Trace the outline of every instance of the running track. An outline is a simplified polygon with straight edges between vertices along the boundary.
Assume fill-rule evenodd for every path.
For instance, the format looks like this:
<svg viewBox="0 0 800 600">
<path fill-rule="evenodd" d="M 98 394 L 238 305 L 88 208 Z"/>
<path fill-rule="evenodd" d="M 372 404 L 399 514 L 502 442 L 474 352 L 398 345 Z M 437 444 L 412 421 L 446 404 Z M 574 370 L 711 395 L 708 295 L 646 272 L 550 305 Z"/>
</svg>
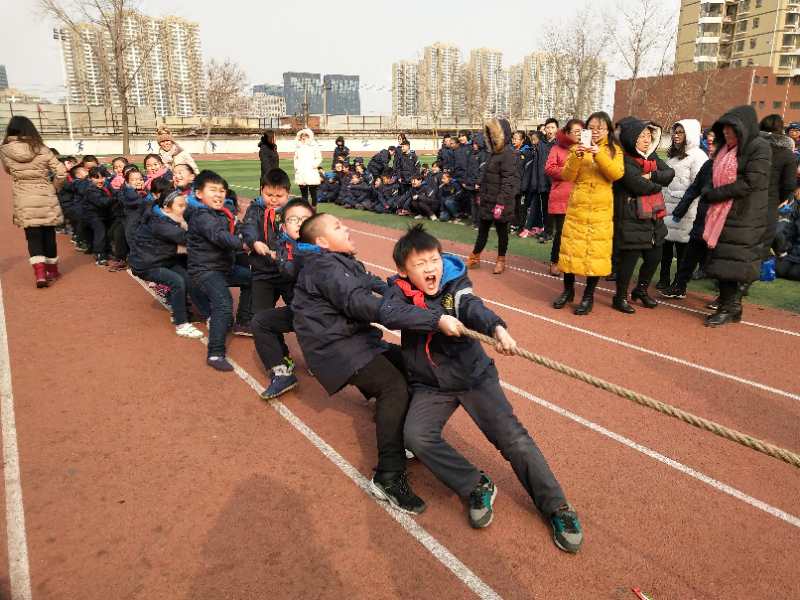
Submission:
<svg viewBox="0 0 800 600">
<path fill-rule="evenodd" d="M 47 290 L 35 290 L 21 232 L 10 224 L 8 179 L 0 180 L 0 280 L 10 358 L 11 390 L 3 389 L 5 484 L 0 598 L 26 598 L 28 578 L 32 598 L 493 598 L 634 598 L 629 587 L 639 586 L 656 599 L 800 597 L 796 568 L 800 557 L 800 471 L 516 358 L 496 357 L 511 402 L 542 448 L 583 521 L 587 539 L 580 554 L 571 557 L 558 551 L 508 466 L 460 411 L 450 424 L 447 436 L 498 482 L 495 523 L 484 532 L 469 529 L 461 503 L 417 463 L 410 466 L 415 488 L 429 502 L 428 512 L 415 519 L 399 517 L 372 500 L 361 488 L 375 461 L 371 407 L 350 389 L 329 399 L 301 367 L 301 387 L 272 408 L 258 399 L 250 384 L 265 380 L 249 339 L 231 339 L 230 354 L 241 367 L 239 374 L 219 374 L 205 367 L 203 345 L 174 336 L 163 308 L 130 276 L 100 269 L 59 237 L 65 279 Z M 475 288 L 506 320 L 522 346 L 796 451 L 800 450 L 800 381 L 792 368 L 800 345 L 800 318 L 780 311 L 747 309 L 746 320 L 772 329 L 744 325 L 704 330 L 695 313 L 664 307 L 626 317 L 610 310 L 608 294 L 600 294 L 594 313 L 585 319 L 547 307 L 560 282 L 528 272 L 542 268 L 518 258 L 500 279 L 484 269 L 474 275 Z M 362 258 L 377 275 L 387 274 L 394 231 L 352 222 Z M 13 476 L 14 431 L 20 470 L 19 488 Z M 689 298 L 687 305 L 701 310 L 701 298 Z M 463 254 L 468 249 L 448 243 L 448 249 Z M 14 430 L 8 417 L 13 399 Z"/>
</svg>

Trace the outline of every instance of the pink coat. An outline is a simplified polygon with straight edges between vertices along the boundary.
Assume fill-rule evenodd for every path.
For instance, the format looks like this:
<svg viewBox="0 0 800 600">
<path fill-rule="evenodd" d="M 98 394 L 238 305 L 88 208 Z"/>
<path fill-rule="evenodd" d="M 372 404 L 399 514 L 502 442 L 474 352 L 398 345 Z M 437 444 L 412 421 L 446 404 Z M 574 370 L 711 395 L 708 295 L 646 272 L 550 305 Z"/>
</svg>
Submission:
<svg viewBox="0 0 800 600">
<path fill-rule="evenodd" d="M 557 141 L 550 151 L 545 166 L 545 173 L 550 177 L 552 182 L 548 204 L 548 210 L 549 214 L 566 214 L 569 199 L 573 186 L 573 182 L 562 180 L 562 173 L 564 166 L 569 155 L 569 149 L 572 142 L 561 130 L 557 135 Z"/>
</svg>

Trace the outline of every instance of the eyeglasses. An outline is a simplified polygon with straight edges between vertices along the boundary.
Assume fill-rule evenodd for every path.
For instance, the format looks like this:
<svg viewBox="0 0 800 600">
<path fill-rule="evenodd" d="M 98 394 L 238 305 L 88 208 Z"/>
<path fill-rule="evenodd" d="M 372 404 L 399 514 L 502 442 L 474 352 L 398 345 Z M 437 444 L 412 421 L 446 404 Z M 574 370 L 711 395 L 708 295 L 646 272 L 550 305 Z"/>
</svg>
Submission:
<svg viewBox="0 0 800 600">
<path fill-rule="evenodd" d="M 309 217 L 292 216 L 285 219 L 285 223 L 291 225 L 299 225 L 309 218 Z"/>
</svg>

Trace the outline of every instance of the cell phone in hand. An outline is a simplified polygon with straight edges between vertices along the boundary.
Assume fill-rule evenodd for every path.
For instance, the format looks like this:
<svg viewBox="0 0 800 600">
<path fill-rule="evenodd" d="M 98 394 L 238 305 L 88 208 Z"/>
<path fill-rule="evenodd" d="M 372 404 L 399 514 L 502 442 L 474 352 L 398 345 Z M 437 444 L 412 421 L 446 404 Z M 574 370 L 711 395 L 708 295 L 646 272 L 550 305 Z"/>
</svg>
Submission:
<svg viewBox="0 0 800 600">
<path fill-rule="evenodd" d="M 591 130 L 587 129 L 582 129 L 580 136 L 580 144 L 585 147 L 589 147 L 592 146 L 592 134 Z"/>
</svg>

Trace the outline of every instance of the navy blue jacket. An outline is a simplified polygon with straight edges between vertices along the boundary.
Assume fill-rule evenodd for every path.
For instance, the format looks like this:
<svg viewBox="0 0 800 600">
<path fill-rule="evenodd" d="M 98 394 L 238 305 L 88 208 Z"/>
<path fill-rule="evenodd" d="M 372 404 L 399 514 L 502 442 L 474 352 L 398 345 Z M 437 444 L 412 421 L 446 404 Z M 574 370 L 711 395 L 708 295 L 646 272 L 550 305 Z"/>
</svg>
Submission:
<svg viewBox="0 0 800 600">
<path fill-rule="evenodd" d="M 79 219 L 82 212 L 81 202 L 82 194 L 80 190 L 80 182 L 86 180 L 75 180 L 68 177 L 64 184 L 58 193 L 59 202 L 63 212 L 68 218 L 75 219 Z"/>
<path fill-rule="evenodd" d="M 475 133 L 472 141 L 478 143 L 478 150 L 471 150 L 467 164 L 466 175 L 464 180 L 460 182 L 465 189 L 474 190 L 480 184 L 485 166 L 489 155 L 486 149 L 484 135 L 479 133 Z"/>
<path fill-rule="evenodd" d="M 221 211 L 214 210 L 204 205 L 195 210 L 189 225 L 187 240 L 188 262 L 188 271 L 190 275 L 195 276 L 212 271 L 222 272 L 226 274 L 232 269 L 236 252 L 242 249 L 243 245 L 241 238 L 230 231 L 230 223 L 228 217 Z"/>
<path fill-rule="evenodd" d="M 453 149 L 446 147 L 443 144 L 437 154 L 437 160 L 440 164 L 442 170 L 448 170 L 453 171 L 455 168 L 455 153 Z"/>
<path fill-rule="evenodd" d="M 332 161 L 332 167 L 336 163 L 338 158 L 342 158 L 342 161 L 347 162 L 349 158 L 350 152 L 349 148 L 346 146 L 341 147 L 337 145 L 333 152 Z"/>
<path fill-rule="evenodd" d="M 187 245 L 187 232 L 176 222 L 163 213 L 160 207 L 156 205 L 149 210 L 145 211 L 137 228 L 131 246 L 129 261 L 134 272 L 140 272 L 156 268 L 168 268 L 176 264 L 178 259 L 177 245 Z"/>
<path fill-rule="evenodd" d="M 403 154 L 399 149 L 395 154 L 394 161 L 394 167 L 395 175 L 398 181 L 403 184 L 410 184 L 411 178 L 419 172 L 419 161 L 414 151 L 412 149 L 408 155 Z"/>
<path fill-rule="evenodd" d="M 458 148 L 454 150 L 454 158 L 453 175 L 458 182 L 463 182 L 466 178 L 469 160 L 472 153 L 472 144 L 468 142 L 465 144 L 460 144 Z"/>
<path fill-rule="evenodd" d="M 318 202 L 336 202 L 339 196 L 340 184 L 337 178 L 330 180 L 327 179 L 322 182 L 318 190 Z"/>
<path fill-rule="evenodd" d="M 394 310 L 384 314 L 382 310 L 383 300 L 375 295 L 386 292 L 386 283 L 365 270 L 364 266 L 352 256 L 322 250 L 318 253 L 308 253 L 304 258 L 302 267 L 297 277 L 292 304 L 294 329 L 308 366 L 328 393 L 333 394 L 342 389 L 353 376 L 389 347 L 382 339 L 382 332 L 370 323 L 377 322 L 391 328 L 396 325 L 396 319 L 410 320 L 414 312 L 422 324 L 417 327 L 435 328 L 438 318 L 437 314 L 416 308 L 412 311 Z"/>
<path fill-rule="evenodd" d="M 123 210 L 123 214 L 125 222 L 126 231 L 134 231 L 141 220 L 144 213 L 151 204 L 153 198 L 148 194 L 142 195 L 139 191 L 125 184 L 116 192 L 116 198 Z"/>
<path fill-rule="evenodd" d="M 392 158 L 388 149 L 383 149 L 372 157 L 368 163 L 367 168 L 373 175 L 376 178 L 382 175 L 383 171 L 388 167 Z"/>
<path fill-rule="evenodd" d="M 278 240 L 280 233 L 281 215 L 280 211 L 274 211 L 270 220 L 266 223 L 267 209 L 263 199 L 259 196 L 252 201 L 247 210 L 241 228 L 241 236 L 245 243 L 252 249 L 255 242 L 259 241 L 267 244 L 270 250 L 276 251 L 278 247 Z M 249 263 L 251 267 L 253 280 L 260 280 L 269 281 L 279 284 L 286 283 L 279 270 L 276 262 L 269 256 L 262 256 L 252 250 L 249 256 Z"/>
<path fill-rule="evenodd" d="M 413 323 L 403 323 L 401 318 L 396 318 L 394 328 L 401 329 L 401 344 L 409 381 L 412 387 L 431 389 L 447 392 L 458 392 L 472 389 L 488 377 L 497 378 L 497 373 L 493 366 L 493 362 L 485 353 L 480 342 L 464 337 L 450 337 L 438 332 L 435 325 L 427 329 L 423 329 Z M 463 262 L 455 256 L 443 254 L 443 273 L 438 293 L 433 296 L 424 295 L 407 280 L 396 276 L 389 280 L 389 289 L 385 295 L 383 314 L 391 314 L 400 305 L 412 305 L 415 296 L 424 301 L 429 310 L 438 316 L 444 314 L 457 317 L 466 327 L 492 337 L 498 324 L 505 327 L 505 322 L 483 304 L 482 300 L 474 294 Z"/>
<path fill-rule="evenodd" d="M 545 172 L 545 166 L 551 150 L 556 142 L 555 138 L 551 143 L 543 139 L 535 146 L 535 162 L 532 166 L 530 173 L 530 178 L 528 184 L 528 191 L 532 193 L 549 193 L 551 188 L 552 182 L 550 178 Z"/>
<path fill-rule="evenodd" d="M 99 188 L 89 179 L 89 184 L 85 189 L 83 195 L 83 212 L 86 216 L 107 219 L 111 217 L 111 210 L 113 202 L 111 193 L 105 187 Z"/>
</svg>

